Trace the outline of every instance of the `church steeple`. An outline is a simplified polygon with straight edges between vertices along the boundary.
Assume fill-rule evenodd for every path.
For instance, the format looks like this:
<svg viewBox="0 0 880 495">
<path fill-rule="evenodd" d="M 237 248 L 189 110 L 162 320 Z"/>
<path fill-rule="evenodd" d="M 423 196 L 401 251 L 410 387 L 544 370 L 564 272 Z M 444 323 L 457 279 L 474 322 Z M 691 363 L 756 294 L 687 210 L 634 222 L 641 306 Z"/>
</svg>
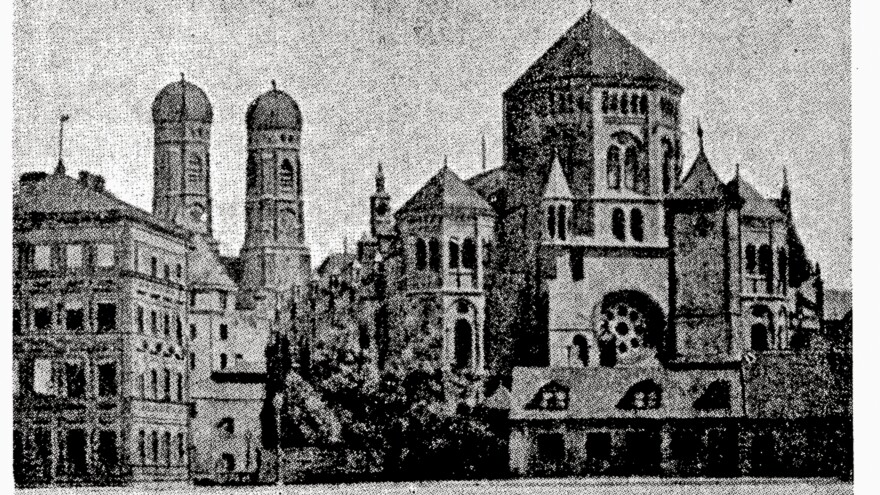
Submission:
<svg viewBox="0 0 880 495">
<path fill-rule="evenodd" d="M 393 235 L 393 221 L 390 209 L 390 196 L 385 189 L 385 177 L 381 161 L 378 162 L 377 171 L 375 177 L 375 190 L 370 199 L 370 221 L 371 235 L 377 239 Z"/>
<path fill-rule="evenodd" d="M 788 180 L 787 168 L 785 165 L 783 168 L 783 182 L 781 191 L 780 196 L 780 207 L 785 214 L 790 218 L 791 214 L 791 193 Z"/>
</svg>

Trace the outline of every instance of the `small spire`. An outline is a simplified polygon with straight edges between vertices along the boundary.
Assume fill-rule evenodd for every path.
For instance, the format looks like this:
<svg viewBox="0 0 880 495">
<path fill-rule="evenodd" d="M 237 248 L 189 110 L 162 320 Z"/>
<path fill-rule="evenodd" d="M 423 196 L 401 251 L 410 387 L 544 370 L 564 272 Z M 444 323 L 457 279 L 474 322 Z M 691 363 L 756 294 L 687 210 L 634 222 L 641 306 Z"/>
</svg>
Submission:
<svg viewBox="0 0 880 495">
<path fill-rule="evenodd" d="M 783 180 L 782 189 L 784 190 L 788 190 L 789 188 L 788 178 L 787 169 L 787 165 L 783 165 Z"/>
<path fill-rule="evenodd" d="M 378 161 L 377 171 L 376 173 L 375 180 L 376 192 L 381 193 L 385 191 L 385 178 L 383 169 L 381 161 Z"/>
<path fill-rule="evenodd" d="M 486 148 L 486 144 L 485 135 L 484 133 L 481 137 L 481 152 L 482 166 L 482 170 L 486 170 L 487 165 Z"/>
<path fill-rule="evenodd" d="M 699 149 L 700 153 L 704 153 L 703 131 L 699 118 L 697 120 L 697 132 L 699 143 Z"/>
<path fill-rule="evenodd" d="M 448 169 L 448 156 L 444 154 L 443 164 L 443 168 L 446 169 Z"/>
<path fill-rule="evenodd" d="M 58 162 L 55 169 L 55 174 L 60 175 L 64 175 L 66 171 L 63 161 L 63 135 L 64 123 L 71 117 L 67 114 L 62 114 L 59 119 L 60 123 L 59 134 L 59 147 Z"/>
<path fill-rule="evenodd" d="M 271 82 L 272 89 L 273 91 L 277 91 L 277 87 L 276 80 L 272 79 Z"/>
<path fill-rule="evenodd" d="M 348 254 L 348 237 L 346 236 L 344 236 L 343 241 L 343 254 L 346 255 Z"/>
<path fill-rule="evenodd" d="M 185 75 L 182 71 L 180 74 L 181 80 L 181 82 L 184 82 L 185 80 Z"/>
</svg>

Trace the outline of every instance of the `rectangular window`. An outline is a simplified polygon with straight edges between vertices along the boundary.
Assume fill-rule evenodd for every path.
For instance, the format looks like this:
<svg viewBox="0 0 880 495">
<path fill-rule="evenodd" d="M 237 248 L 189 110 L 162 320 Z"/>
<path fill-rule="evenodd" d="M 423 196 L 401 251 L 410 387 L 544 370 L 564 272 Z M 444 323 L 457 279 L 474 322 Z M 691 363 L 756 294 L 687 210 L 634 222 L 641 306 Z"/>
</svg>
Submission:
<svg viewBox="0 0 880 495">
<path fill-rule="evenodd" d="M 196 357 L 194 352 L 191 352 L 190 355 L 190 368 L 191 370 L 195 370 L 196 366 Z"/>
<path fill-rule="evenodd" d="M 114 266 L 115 262 L 115 248 L 113 244 L 99 244 L 96 246 L 97 266 L 104 268 Z"/>
<path fill-rule="evenodd" d="M 158 333 L 157 322 L 157 315 L 156 311 L 151 311 L 151 332 L 152 334 L 156 334 Z"/>
<path fill-rule="evenodd" d="M 190 339 L 192 340 L 196 339 L 197 333 L 196 324 L 190 324 Z"/>
<path fill-rule="evenodd" d="M 34 268 L 37 270 L 50 270 L 52 267 L 52 253 L 51 246 L 47 245 L 37 245 L 34 249 Z"/>
<path fill-rule="evenodd" d="M 64 466 L 67 473 L 76 476 L 84 476 L 87 471 L 87 439 L 85 430 L 81 429 L 72 429 L 67 431 L 64 446 Z"/>
<path fill-rule="evenodd" d="M 163 323 L 164 335 L 166 336 L 170 336 L 170 318 L 168 314 L 164 314 L 163 317 Z"/>
<path fill-rule="evenodd" d="M 570 266 L 573 281 L 581 281 L 584 277 L 584 253 L 582 249 L 572 249 L 569 251 L 570 259 Z"/>
<path fill-rule="evenodd" d="M 158 269 L 158 259 L 155 257 L 151 257 L 150 264 L 150 273 L 151 277 L 155 278 L 157 277 Z"/>
<path fill-rule="evenodd" d="M 179 315 L 176 318 L 176 339 L 179 343 L 183 341 L 183 330 L 182 321 Z"/>
<path fill-rule="evenodd" d="M 182 270 L 182 266 L 179 264 L 177 264 L 175 274 L 176 272 L 176 277 L 179 281 L 182 278 L 183 274 Z"/>
<path fill-rule="evenodd" d="M 97 303 L 97 331 L 100 333 L 104 333 L 115 332 L 117 327 L 116 324 L 116 305 L 113 303 Z"/>
<path fill-rule="evenodd" d="M 67 331 L 72 332 L 82 332 L 84 329 L 84 311 L 81 306 L 66 306 L 65 317 L 65 326 Z"/>
<path fill-rule="evenodd" d="M 47 332 L 52 328 L 53 322 L 53 317 L 52 310 L 47 306 L 34 308 L 34 325 L 37 331 Z"/>
<path fill-rule="evenodd" d="M 163 275 L 166 280 L 170 279 L 170 269 L 169 265 L 165 264 L 163 270 Z"/>
<path fill-rule="evenodd" d="M 42 395 L 53 395 L 53 368 L 51 360 L 38 358 L 34 360 L 33 371 L 33 389 L 34 393 Z"/>
<path fill-rule="evenodd" d="M 82 267 L 83 261 L 83 246 L 79 244 L 69 244 L 65 246 L 66 265 L 68 269 L 77 269 Z"/>
<path fill-rule="evenodd" d="M 97 463 L 107 469 L 112 469 L 116 467 L 118 463 L 117 436 L 116 431 L 104 430 L 99 432 L 98 438 L 97 455 Z"/>
<path fill-rule="evenodd" d="M 219 336 L 220 340 L 227 340 L 228 338 L 228 328 L 227 324 L 220 324 L 219 327 Z"/>
<path fill-rule="evenodd" d="M 85 396 L 86 384 L 85 374 L 83 366 L 81 363 L 66 363 L 64 369 L 64 376 L 66 384 L 66 396 L 72 398 L 80 398 Z"/>
<path fill-rule="evenodd" d="M 98 366 L 98 395 L 104 397 L 108 397 L 117 395 L 117 370 L 116 363 L 106 363 Z"/>
<path fill-rule="evenodd" d="M 139 333 L 143 333 L 145 329 L 144 315 L 144 311 L 143 307 L 139 306 L 138 305 L 137 312 L 137 319 L 138 331 Z"/>
<path fill-rule="evenodd" d="M 227 309 L 228 301 L 228 297 L 226 292 L 220 292 L 220 303 L 221 307 L 223 310 Z"/>
<path fill-rule="evenodd" d="M 222 370 L 226 368 L 228 363 L 228 359 L 226 354 L 221 352 L 220 357 L 220 369 Z"/>
<path fill-rule="evenodd" d="M 19 335 L 22 333 L 21 320 L 21 311 L 17 308 L 13 308 L 13 318 L 12 327 L 14 335 Z"/>
</svg>

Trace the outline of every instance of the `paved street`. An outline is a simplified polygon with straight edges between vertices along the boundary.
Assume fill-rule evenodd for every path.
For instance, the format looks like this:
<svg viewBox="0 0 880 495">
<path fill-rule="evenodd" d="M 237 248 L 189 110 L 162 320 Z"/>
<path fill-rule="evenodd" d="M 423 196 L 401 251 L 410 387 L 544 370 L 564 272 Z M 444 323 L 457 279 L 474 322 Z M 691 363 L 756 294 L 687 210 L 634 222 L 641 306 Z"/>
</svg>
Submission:
<svg viewBox="0 0 880 495">
<path fill-rule="evenodd" d="M 700 495 L 721 494 L 732 495 L 853 494 L 852 484 L 830 480 L 796 479 L 742 479 L 738 480 L 668 479 L 635 478 L 631 479 L 592 478 L 588 479 L 544 479 L 493 481 L 463 481 L 408 483 L 369 483 L 342 485 L 292 485 L 281 488 L 270 486 L 246 487 L 197 487 L 181 484 L 155 484 L 118 488 L 55 488 L 16 490 L 22 494 L 147 494 L 181 494 L 186 493 L 220 495 L 230 494 L 283 495 L 405 495 L 414 494 L 448 495 L 483 494 L 493 493 L 508 495 L 547 495 L 588 494 L 605 495 L 628 494 Z"/>
</svg>

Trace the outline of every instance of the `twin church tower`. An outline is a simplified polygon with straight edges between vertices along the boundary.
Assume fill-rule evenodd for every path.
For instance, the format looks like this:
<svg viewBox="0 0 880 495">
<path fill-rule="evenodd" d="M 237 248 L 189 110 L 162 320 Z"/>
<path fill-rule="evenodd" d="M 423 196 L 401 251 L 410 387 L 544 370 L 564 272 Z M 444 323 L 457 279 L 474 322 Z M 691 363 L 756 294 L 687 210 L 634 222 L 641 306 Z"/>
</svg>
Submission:
<svg viewBox="0 0 880 495">
<path fill-rule="evenodd" d="M 268 292 L 288 293 L 293 286 L 302 286 L 308 281 L 310 270 L 310 255 L 305 243 L 303 208 L 302 167 L 300 156 L 302 115 L 296 101 L 272 82 L 272 89 L 256 98 L 248 107 L 245 117 L 247 131 L 246 196 L 245 204 L 246 226 L 245 240 L 237 264 L 241 270 L 240 293 L 260 299 Z M 181 75 L 181 79 L 166 86 L 157 94 L 152 106 L 155 141 L 153 211 L 156 216 L 183 226 L 213 241 L 213 225 L 210 141 L 213 110 L 206 93 Z"/>
</svg>

